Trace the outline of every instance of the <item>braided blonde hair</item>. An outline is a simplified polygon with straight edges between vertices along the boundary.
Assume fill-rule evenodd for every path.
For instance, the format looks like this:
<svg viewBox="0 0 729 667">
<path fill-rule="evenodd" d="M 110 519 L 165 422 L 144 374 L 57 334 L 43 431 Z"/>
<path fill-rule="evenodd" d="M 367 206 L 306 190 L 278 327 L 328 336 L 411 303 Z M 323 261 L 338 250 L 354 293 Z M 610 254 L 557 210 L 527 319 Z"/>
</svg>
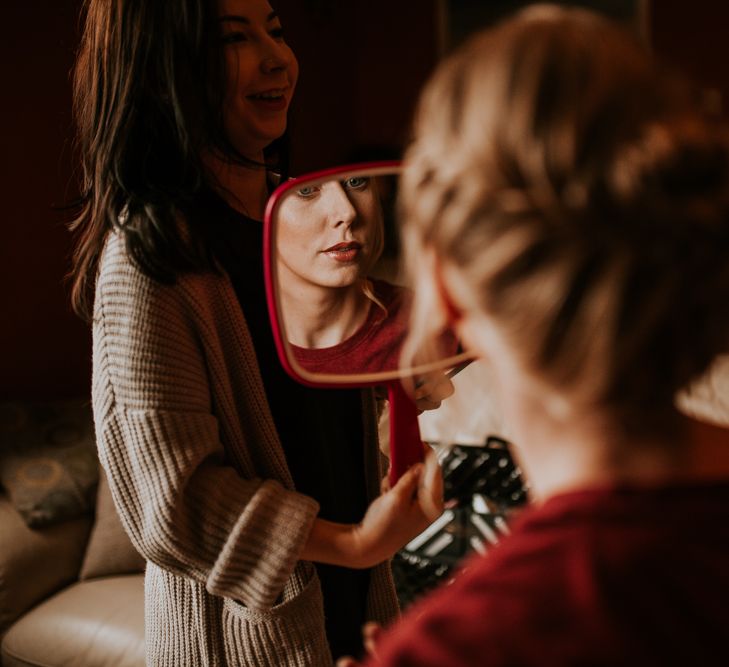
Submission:
<svg viewBox="0 0 729 667">
<path fill-rule="evenodd" d="M 495 320 L 528 366 L 558 388 L 571 388 L 624 414 L 666 410 L 677 392 L 704 371 L 715 356 L 729 348 L 729 147 L 725 129 L 698 110 L 687 86 L 661 72 L 639 43 L 619 26 L 588 11 L 537 6 L 472 39 L 439 67 L 423 94 L 416 119 L 414 140 L 407 153 L 400 206 L 407 271 L 413 286 L 423 284 L 418 272 L 432 269 L 422 263 L 429 250 L 460 273 L 470 288 L 471 305 Z M 417 287 L 408 349 L 411 356 L 436 338 L 444 323 L 434 318 L 434 292 Z"/>
</svg>

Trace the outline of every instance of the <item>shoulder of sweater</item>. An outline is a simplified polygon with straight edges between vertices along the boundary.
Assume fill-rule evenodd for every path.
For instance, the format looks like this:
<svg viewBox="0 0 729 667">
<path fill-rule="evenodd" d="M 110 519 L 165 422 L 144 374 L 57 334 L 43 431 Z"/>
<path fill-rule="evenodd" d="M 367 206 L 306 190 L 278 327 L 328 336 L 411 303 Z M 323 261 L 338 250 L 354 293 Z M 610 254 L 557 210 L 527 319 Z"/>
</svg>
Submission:
<svg viewBox="0 0 729 667">
<path fill-rule="evenodd" d="M 109 238 L 101 258 L 95 298 L 93 330 L 96 380 L 99 386 L 112 392 L 118 405 L 132 406 L 136 409 L 159 408 L 166 410 L 205 411 L 209 409 L 209 393 L 205 363 L 211 363 L 205 352 L 216 338 L 213 304 L 221 300 L 213 282 L 203 277 L 190 277 L 170 285 L 163 284 L 145 275 L 128 255 L 122 236 L 113 233 Z"/>
<path fill-rule="evenodd" d="M 219 299 L 225 292 L 225 275 L 209 272 L 193 272 L 182 274 L 172 283 L 163 283 L 145 274 L 133 260 L 127 251 L 122 235 L 112 231 L 105 245 L 100 262 L 97 283 L 97 298 L 103 302 L 110 300 L 117 303 L 123 302 L 143 312 L 147 312 L 161 305 L 168 307 L 175 303 L 180 307 L 198 310 L 207 302 Z"/>
</svg>

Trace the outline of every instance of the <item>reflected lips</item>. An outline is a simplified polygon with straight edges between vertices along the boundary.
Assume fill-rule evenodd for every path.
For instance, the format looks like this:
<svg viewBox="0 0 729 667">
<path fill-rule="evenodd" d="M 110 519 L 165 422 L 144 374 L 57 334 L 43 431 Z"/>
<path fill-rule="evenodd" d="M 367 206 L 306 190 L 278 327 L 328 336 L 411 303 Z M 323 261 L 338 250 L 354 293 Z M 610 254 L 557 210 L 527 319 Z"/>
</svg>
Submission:
<svg viewBox="0 0 729 667">
<path fill-rule="evenodd" d="M 349 242 L 345 243 L 340 243 L 330 247 L 323 251 L 326 255 L 339 262 L 345 263 L 354 261 L 357 257 L 361 249 L 361 244 L 356 242 Z"/>
</svg>

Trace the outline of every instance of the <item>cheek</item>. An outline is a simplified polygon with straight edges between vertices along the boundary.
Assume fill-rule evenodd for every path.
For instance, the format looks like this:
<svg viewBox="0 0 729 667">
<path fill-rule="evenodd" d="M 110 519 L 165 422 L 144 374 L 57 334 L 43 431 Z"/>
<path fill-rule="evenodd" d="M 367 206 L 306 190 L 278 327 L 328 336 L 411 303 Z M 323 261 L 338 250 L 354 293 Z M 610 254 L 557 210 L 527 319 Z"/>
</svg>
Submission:
<svg viewBox="0 0 729 667">
<path fill-rule="evenodd" d="M 225 99 L 227 103 L 234 98 L 238 86 L 238 82 L 240 71 L 237 55 L 232 49 L 227 49 L 224 54 L 224 72 L 226 89 L 225 90 Z"/>
<path fill-rule="evenodd" d="M 225 66 L 226 100 L 229 104 L 234 105 L 240 102 L 241 97 L 252 82 L 256 79 L 259 65 L 258 61 L 254 58 L 250 52 L 245 50 L 230 48 L 225 53 Z"/>
<path fill-rule="evenodd" d="M 496 323 L 482 314 L 472 315 L 465 314 L 454 328 L 466 350 L 475 353 L 479 358 L 484 359 L 487 363 L 492 364 L 497 360 L 503 368 L 505 363 L 511 364 L 513 357 L 511 347 Z"/>
<path fill-rule="evenodd" d="M 225 95 L 223 100 L 222 109 L 223 120 L 226 130 L 229 134 L 236 125 L 241 112 L 239 107 L 240 103 L 238 98 L 239 82 L 239 72 L 236 59 L 226 55 L 225 86 Z"/>
<path fill-rule="evenodd" d="M 298 223 L 292 227 L 291 234 L 290 247 L 295 250 L 296 254 L 302 259 L 306 257 L 307 262 L 311 261 L 311 257 L 315 254 L 317 243 L 317 239 L 320 237 L 319 230 L 314 228 L 314 221 L 303 216 L 298 221 Z"/>
<path fill-rule="evenodd" d="M 292 50 L 289 48 L 290 57 L 288 73 L 289 79 L 290 84 L 292 88 L 292 93 L 295 88 L 298 80 L 299 70 L 299 66 L 298 61 L 295 56 Z"/>
<path fill-rule="evenodd" d="M 368 238 L 371 238 L 374 234 L 376 228 L 378 217 L 376 208 L 373 202 L 365 200 L 365 201 L 357 203 L 355 207 L 356 209 L 358 218 L 363 222 L 364 229 Z"/>
<path fill-rule="evenodd" d="M 455 332 L 462 345 L 466 350 L 475 352 L 482 356 L 484 352 L 479 345 L 477 332 L 471 319 L 465 316 L 456 323 L 454 327 Z"/>
<path fill-rule="evenodd" d="M 280 230 L 279 235 L 279 246 L 290 259 L 295 259 L 301 256 L 304 247 L 306 237 L 298 225 L 292 225 Z"/>
</svg>

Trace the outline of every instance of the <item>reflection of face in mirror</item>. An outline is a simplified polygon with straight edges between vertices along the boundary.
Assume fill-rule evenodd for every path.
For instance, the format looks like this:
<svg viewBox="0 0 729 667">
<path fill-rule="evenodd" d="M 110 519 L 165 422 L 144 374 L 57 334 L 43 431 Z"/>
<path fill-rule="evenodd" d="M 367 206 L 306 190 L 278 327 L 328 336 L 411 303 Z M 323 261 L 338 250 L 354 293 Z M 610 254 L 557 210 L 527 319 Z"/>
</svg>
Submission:
<svg viewBox="0 0 729 667">
<path fill-rule="evenodd" d="M 390 281 L 372 276 L 383 274 L 382 266 L 375 268 L 383 253 L 385 217 L 382 195 L 391 192 L 395 177 L 366 177 L 355 175 L 305 185 L 289 192 L 277 210 L 277 283 L 286 336 L 297 359 L 308 371 L 332 373 L 375 372 L 397 369 L 401 344 L 407 331 L 409 294 Z"/>
<path fill-rule="evenodd" d="M 382 214 L 374 181 L 369 178 L 352 177 L 342 181 L 333 180 L 317 185 L 305 186 L 296 190 L 280 205 L 278 226 L 279 278 L 282 288 L 292 295 L 296 292 L 303 293 L 312 288 L 348 288 L 360 282 L 378 258 L 382 250 L 383 229 Z"/>
<path fill-rule="evenodd" d="M 278 304 L 285 337 L 295 360 L 307 372 L 349 376 L 353 374 L 391 372 L 399 369 L 402 347 L 408 332 L 412 293 L 396 283 L 400 269 L 397 249 L 383 247 L 388 226 L 394 228 L 393 203 L 397 189 L 397 176 L 351 171 L 325 180 L 305 181 L 287 192 L 281 200 L 274 215 L 276 246 L 275 266 Z M 443 358 L 455 354 L 458 346 L 454 336 L 447 332 L 443 338 Z"/>
</svg>

